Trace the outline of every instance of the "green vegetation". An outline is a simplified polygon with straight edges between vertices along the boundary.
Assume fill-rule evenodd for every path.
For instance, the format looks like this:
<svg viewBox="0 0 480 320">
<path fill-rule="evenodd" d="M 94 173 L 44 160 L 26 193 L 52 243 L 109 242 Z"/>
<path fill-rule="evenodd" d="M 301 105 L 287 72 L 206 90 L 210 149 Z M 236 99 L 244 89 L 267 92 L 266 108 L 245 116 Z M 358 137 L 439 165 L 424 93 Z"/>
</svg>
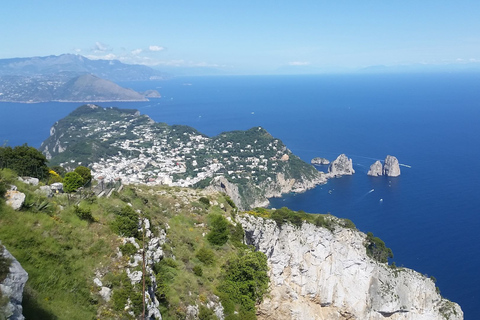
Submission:
<svg viewBox="0 0 480 320">
<path fill-rule="evenodd" d="M 78 189 L 83 186 L 83 180 L 81 176 L 78 173 L 74 172 L 67 172 L 63 180 L 63 190 L 68 193 L 70 193 L 74 192 Z"/>
<path fill-rule="evenodd" d="M 211 227 L 211 231 L 207 234 L 207 238 L 209 242 L 213 245 L 220 246 L 224 245 L 228 240 L 229 237 L 228 222 L 223 215 L 216 214 L 211 216 L 210 221 Z"/>
<path fill-rule="evenodd" d="M 8 147 L 0 147 L 0 169 L 8 168 L 13 170 L 20 176 L 26 176 L 35 177 L 42 180 L 48 177 L 47 159 L 42 153 L 33 147 L 30 147 L 26 144 L 19 146 L 15 146 L 14 148 Z"/>
<path fill-rule="evenodd" d="M 267 264 L 267 258 L 263 253 L 249 249 L 243 251 L 239 251 L 238 255 L 228 260 L 223 267 L 223 275 L 222 280 L 218 288 L 225 311 L 226 319 L 232 320 L 237 319 L 256 319 L 255 312 L 255 305 L 263 300 L 263 297 L 267 292 L 269 280 L 267 273 L 268 269 Z"/>
<path fill-rule="evenodd" d="M 84 166 L 77 166 L 79 167 L 75 168 L 74 172 L 81 176 L 83 184 L 81 185 L 86 185 L 91 182 L 92 177 L 91 170 L 88 168 Z"/>
<path fill-rule="evenodd" d="M 374 236 L 372 232 L 368 232 L 365 244 L 367 255 L 379 262 L 384 263 L 388 263 L 388 259 L 393 257 L 393 253 L 391 249 L 386 247 L 385 243 L 379 238 Z"/>
<path fill-rule="evenodd" d="M 135 212 L 133 208 L 127 205 L 126 205 L 120 210 L 115 211 L 115 218 L 112 224 L 112 228 L 114 232 L 122 236 L 127 237 L 138 237 L 138 222 L 139 216 L 137 212 Z"/>
<path fill-rule="evenodd" d="M 318 227 L 323 227 L 333 232 L 335 225 L 337 225 L 345 228 L 356 229 L 354 223 L 348 219 L 342 219 L 334 217 L 328 214 L 310 214 L 303 211 L 294 211 L 282 206 L 282 208 L 273 210 L 272 209 L 258 208 L 245 212 L 248 214 L 274 220 L 280 228 L 287 222 L 297 227 L 301 227 L 304 221 L 313 224 Z"/>
</svg>

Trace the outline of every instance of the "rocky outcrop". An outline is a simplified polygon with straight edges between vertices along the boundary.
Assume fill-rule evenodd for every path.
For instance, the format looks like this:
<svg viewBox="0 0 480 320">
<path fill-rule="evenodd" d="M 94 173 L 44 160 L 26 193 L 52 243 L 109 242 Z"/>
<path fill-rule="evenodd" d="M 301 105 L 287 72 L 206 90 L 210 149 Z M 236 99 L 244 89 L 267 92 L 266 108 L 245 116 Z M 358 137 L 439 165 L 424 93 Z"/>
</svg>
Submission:
<svg viewBox="0 0 480 320">
<path fill-rule="evenodd" d="M 240 210 L 247 210 L 251 208 L 261 207 L 265 207 L 269 205 L 269 198 L 280 197 L 284 194 L 291 192 L 299 193 L 311 189 L 320 184 L 326 183 L 327 179 L 325 174 L 314 170 L 314 177 L 289 178 L 283 173 L 277 173 L 273 179 L 269 179 L 258 184 L 252 182 L 245 184 L 239 186 L 230 182 L 223 176 L 219 176 L 213 179 L 210 186 L 205 189 L 208 191 L 222 192 L 228 195 Z"/>
<path fill-rule="evenodd" d="M 387 155 L 384 162 L 383 174 L 387 176 L 394 177 L 396 177 L 400 175 L 400 169 L 398 160 L 395 156 Z"/>
<path fill-rule="evenodd" d="M 23 205 L 25 201 L 25 194 L 17 190 L 16 186 L 12 186 L 10 190 L 7 191 L 5 195 L 6 203 L 7 205 L 11 207 L 15 210 L 19 210 Z"/>
<path fill-rule="evenodd" d="M 383 167 L 381 162 L 377 160 L 374 164 L 371 165 L 369 170 L 367 174 L 367 175 L 372 176 L 382 176 L 383 174 Z"/>
<path fill-rule="evenodd" d="M 387 316 L 389 320 L 404 319 L 444 319 L 446 315 L 450 319 L 463 319 L 463 313 L 458 305 L 443 298 L 437 293 L 434 282 L 425 276 L 410 269 L 390 267 L 386 264 L 378 263 L 367 256 L 364 244 L 366 235 L 356 230 L 338 227 L 331 231 L 305 222 L 300 229 L 288 223 L 279 228 L 274 221 L 248 215 L 243 215 L 236 218 L 245 230 L 246 242 L 267 255 L 271 282 L 271 291 L 258 308 L 259 319 L 361 319 L 384 320 Z"/>
<path fill-rule="evenodd" d="M 3 257 L 8 259 L 10 262 L 9 272 L 4 280 L 0 284 L 0 289 L 2 296 L 8 299 L 6 306 L 2 309 L 0 305 L 0 319 L 3 311 L 3 313 L 8 320 L 22 320 L 25 318 L 22 314 L 23 309 L 22 307 L 23 291 L 25 284 L 28 279 L 28 274 L 22 267 L 18 261 L 0 244 L 0 248 L 4 248 L 0 252 Z"/>
<path fill-rule="evenodd" d="M 311 160 L 311 164 L 316 165 L 326 165 L 330 164 L 330 161 L 328 159 L 320 157 L 316 157 Z"/>
<path fill-rule="evenodd" d="M 352 159 L 350 159 L 344 154 L 340 154 L 334 161 L 330 163 L 330 165 L 328 169 L 328 176 L 331 177 L 336 177 L 344 175 L 351 175 L 355 172 L 353 168 L 353 164 Z"/>
</svg>

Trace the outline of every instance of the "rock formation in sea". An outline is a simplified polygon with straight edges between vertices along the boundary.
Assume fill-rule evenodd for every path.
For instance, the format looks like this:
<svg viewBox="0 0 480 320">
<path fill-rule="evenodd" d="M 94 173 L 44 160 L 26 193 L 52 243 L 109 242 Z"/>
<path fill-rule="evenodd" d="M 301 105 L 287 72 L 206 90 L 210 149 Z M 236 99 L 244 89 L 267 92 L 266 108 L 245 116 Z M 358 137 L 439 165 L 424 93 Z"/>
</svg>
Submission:
<svg viewBox="0 0 480 320">
<path fill-rule="evenodd" d="M 333 231 L 304 222 L 301 227 L 296 227 L 289 223 L 284 223 L 280 228 L 275 221 L 249 215 L 241 215 L 236 219 L 244 227 L 246 242 L 267 255 L 269 268 L 271 292 L 257 308 L 258 319 L 296 319 L 300 320 L 327 319 L 351 319 L 390 320 L 463 319 L 463 313 L 459 305 L 445 299 L 437 292 L 434 282 L 429 278 L 413 270 L 393 267 L 376 261 L 367 255 L 365 245 L 366 235 L 356 230 L 338 226 Z"/>
<path fill-rule="evenodd" d="M 396 177 L 400 175 L 400 169 L 398 160 L 395 156 L 387 155 L 384 162 L 383 174 L 387 176 L 394 177 Z"/>
<path fill-rule="evenodd" d="M 367 174 L 367 175 L 372 176 L 382 176 L 383 174 L 383 167 L 381 162 L 377 160 L 374 164 L 371 165 L 369 170 Z"/>
<path fill-rule="evenodd" d="M 5 258 L 7 258 L 10 262 L 9 272 L 4 280 L 0 284 L 1 295 L 9 300 L 3 310 L 0 309 L 0 319 L 3 311 L 6 319 L 13 320 L 24 320 L 22 304 L 24 286 L 28 279 L 28 274 L 22 267 L 18 261 L 0 243 L 0 248 L 4 248 L 0 253 Z"/>
<path fill-rule="evenodd" d="M 328 175 L 331 177 L 341 176 L 344 175 L 351 175 L 355 172 L 353 168 L 353 164 L 352 159 L 350 159 L 344 154 L 340 154 L 334 161 L 330 163 L 330 165 L 328 169 Z"/>
<path fill-rule="evenodd" d="M 328 159 L 320 157 L 316 157 L 311 160 L 311 164 L 316 165 L 326 165 L 330 164 L 330 161 Z"/>
</svg>

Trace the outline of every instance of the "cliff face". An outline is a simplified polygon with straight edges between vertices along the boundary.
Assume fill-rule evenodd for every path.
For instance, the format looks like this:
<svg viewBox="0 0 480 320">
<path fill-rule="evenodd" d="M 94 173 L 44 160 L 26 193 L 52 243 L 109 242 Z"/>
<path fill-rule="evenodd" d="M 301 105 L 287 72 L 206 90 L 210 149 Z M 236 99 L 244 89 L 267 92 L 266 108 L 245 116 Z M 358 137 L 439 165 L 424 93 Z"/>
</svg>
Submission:
<svg viewBox="0 0 480 320">
<path fill-rule="evenodd" d="M 23 291 L 25 284 L 28 279 L 28 275 L 17 260 L 2 246 L 1 248 L 3 249 L 0 253 L 2 256 L 10 261 L 9 272 L 4 280 L 0 284 L 0 289 L 2 296 L 8 299 L 6 306 L 2 309 L 0 307 L 0 318 L 2 317 L 2 311 L 6 318 L 12 320 L 22 320 L 25 318 L 22 314 L 23 309 L 21 304 L 23 297 Z"/>
<path fill-rule="evenodd" d="M 377 160 L 374 164 L 371 165 L 369 170 L 367 174 L 370 176 L 382 176 L 383 174 L 383 167 L 381 162 Z"/>
<path fill-rule="evenodd" d="M 403 268 L 392 268 L 377 262 L 368 257 L 364 246 L 365 234 L 355 230 L 337 227 L 333 232 L 304 222 L 300 229 L 286 223 L 279 229 L 274 221 L 245 215 L 238 218 L 246 233 L 246 241 L 267 255 L 270 269 L 271 289 L 270 295 L 259 305 L 259 319 L 386 319 L 446 319 L 463 319 L 463 313 L 458 305 L 442 298 L 436 291 L 435 285 L 432 280 L 412 270 Z"/>
<path fill-rule="evenodd" d="M 330 163 L 330 165 L 328 169 L 328 175 L 332 177 L 336 177 L 344 175 L 351 175 L 355 173 L 355 172 L 353 168 L 353 164 L 352 159 L 350 159 L 344 154 L 340 154 L 334 161 Z"/>
<path fill-rule="evenodd" d="M 385 159 L 383 171 L 384 175 L 392 177 L 396 177 L 400 175 L 400 170 L 399 163 L 397 158 L 393 156 L 387 155 Z"/>
</svg>

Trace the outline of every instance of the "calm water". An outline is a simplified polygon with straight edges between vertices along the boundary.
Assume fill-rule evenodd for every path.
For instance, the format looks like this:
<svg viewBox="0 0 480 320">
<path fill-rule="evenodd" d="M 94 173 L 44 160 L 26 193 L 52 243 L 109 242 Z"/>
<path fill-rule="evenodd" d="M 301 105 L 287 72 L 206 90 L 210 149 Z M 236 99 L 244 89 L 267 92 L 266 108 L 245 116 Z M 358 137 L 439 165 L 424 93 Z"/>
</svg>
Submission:
<svg viewBox="0 0 480 320">
<path fill-rule="evenodd" d="M 141 90 L 156 88 L 162 94 L 162 98 L 140 103 L 102 103 L 101 105 L 138 109 L 158 121 L 191 125 L 207 135 L 216 135 L 220 132 L 262 126 L 275 136 L 283 140 L 290 149 L 306 161 L 318 155 L 333 160 L 341 153 L 345 153 L 354 160 L 355 175 L 331 180 L 326 184 L 308 192 L 272 200 L 272 207 L 287 206 L 295 210 L 327 213 L 351 219 L 361 231 L 370 231 L 384 240 L 394 253 L 396 263 L 436 277 L 443 296 L 461 304 L 466 319 L 479 319 L 480 315 L 477 305 L 480 301 L 480 273 L 477 268 L 480 264 L 480 170 L 480 75 L 446 75 L 404 75 L 211 77 L 182 78 L 161 82 L 124 84 L 134 89 Z M 37 147 L 48 136 L 50 126 L 80 104 L 63 103 L 21 104 L 3 103 L 0 107 L 0 142 L 7 140 L 10 145 L 27 143 Z M 373 178 L 366 175 L 369 166 L 377 159 L 383 160 L 387 154 L 395 155 L 401 163 L 412 167 L 401 167 L 402 175 L 397 178 Z"/>
</svg>

